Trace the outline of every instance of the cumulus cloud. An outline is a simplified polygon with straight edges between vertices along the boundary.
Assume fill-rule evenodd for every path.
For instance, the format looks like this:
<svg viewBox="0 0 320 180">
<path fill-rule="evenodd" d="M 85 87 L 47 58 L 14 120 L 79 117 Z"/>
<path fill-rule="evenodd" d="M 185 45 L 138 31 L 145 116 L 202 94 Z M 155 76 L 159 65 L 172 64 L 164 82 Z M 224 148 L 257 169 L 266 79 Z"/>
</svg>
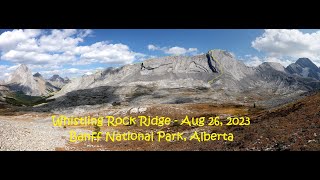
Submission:
<svg viewBox="0 0 320 180">
<path fill-rule="evenodd" d="M 142 58 L 145 54 L 138 53 L 131 51 L 129 47 L 126 45 L 119 43 L 121 44 L 107 44 L 107 42 L 99 42 L 89 46 L 82 46 L 75 49 L 75 53 L 80 55 L 80 60 L 77 64 L 86 64 L 89 62 L 95 62 L 113 64 L 127 64 L 131 63 L 136 59 Z"/>
<path fill-rule="evenodd" d="M 161 47 L 151 44 L 150 44 L 147 46 L 148 50 L 154 51 L 157 50 L 164 52 L 165 54 L 176 55 L 182 55 L 191 54 L 195 54 L 199 51 L 198 50 L 197 48 L 185 48 L 176 46 L 172 47 Z"/>
<path fill-rule="evenodd" d="M 43 53 L 32 51 L 23 51 L 11 50 L 1 56 L 1 59 L 4 59 L 13 63 L 28 64 L 54 64 L 67 63 L 75 60 L 75 57 L 71 55 L 63 54 L 57 54 Z"/>
<path fill-rule="evenodd" d="M 92 35 L 93 31 L 89 29 L 84 29 L 86 30 L 80 30 L 79 35 L 79 37 L 84 38 L 90 35 Z"/>
<path fill-rule="evenodd" d="M 0 50 L 5 51 L 9 49 L 15 48 L 20 42 L 23 42 L 35 37 L 36 37 L 41 34 L 41 30 L 31 29 L 25 30 L 21 30 L 21 29 L 19 30 L 7 31 L 1 34 L 0 37 Z"/>
<path fill-rule="evenodd" d="M 197 48 L 188 48 L 188 49 L 180 47 L 174 46 L 176 47 L 172 47 L 167 50 L 165 50 L 166 55 L 167 54 L 178 55 L 184 55 L 184 54 L 197 52 Z"/>
<path fill-rule="evenodd" d="M 117 44 L 111 44 L 105 41 L 99 42 L 89 45 L 84 46 L 78 45 L 83 42 L 85 38 L 93 34 L 92 30 L 77 30 L 73 29 L 59 30 L 54 29 L 50 31 L 40 30 L 18 30 L 6 31 L 0 35 L 0 42 L 1 60 L 5 60 L 15 64 L 40 65 L 44 66 L 48 65 L 53 66 L 57 66 L 63 64 L 78 65 L 91 64 L 96 62 L 108 64 L 128 64 L 133 62 L 133 61 L 145 56 L 144 54 L 133 52 L 127 45 L 119 43 Z"/>
<path fill-rule="evenodd" d="M 304 33 L 298 30 L 276 29 L 268 29 L 260 36 L 255 39 L 252 43 L 252 47 L 258 50 L 258 51 L 265 52 L 269 58 L 275 58 L 285 65 L 288 61 L 288 57 L 292 63 L 299 58 L 304 57 L 310 58 L 314 63 L 320 66 L 320 31 L 312 33 Z"/>
</svg>

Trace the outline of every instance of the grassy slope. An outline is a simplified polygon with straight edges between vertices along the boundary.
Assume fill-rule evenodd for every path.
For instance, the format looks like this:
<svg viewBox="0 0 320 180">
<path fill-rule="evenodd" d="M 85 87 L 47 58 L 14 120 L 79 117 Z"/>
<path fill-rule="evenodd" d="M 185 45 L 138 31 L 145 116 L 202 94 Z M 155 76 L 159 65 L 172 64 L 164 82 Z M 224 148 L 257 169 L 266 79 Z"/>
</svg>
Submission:
<svg viewBox="0 0 320 180">
<path fill-rule="evenodd" d="M 32 106 L 43 103 L 47 102 L 47 100 L 45 100 L 49 97 L 37 96 L 32 96 L 26 95 L 20 92 L 14 92 L 16 93 L 11 93 L 7 95 L 6 100 L 9 104 L 12 104 L 18 106 Z"/>
</svg>

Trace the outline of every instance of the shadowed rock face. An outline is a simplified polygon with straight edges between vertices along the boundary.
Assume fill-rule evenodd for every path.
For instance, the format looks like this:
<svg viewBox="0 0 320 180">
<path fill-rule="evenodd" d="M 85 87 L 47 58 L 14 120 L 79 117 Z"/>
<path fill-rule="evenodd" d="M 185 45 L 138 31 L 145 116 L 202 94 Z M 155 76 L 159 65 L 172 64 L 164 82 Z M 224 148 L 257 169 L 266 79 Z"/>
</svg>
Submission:
<svg viewBox="0 0 320 180">
<path fill-rule="evenodd" d="M 85 89 L 73 91 L 68 93 L 64 96 L 56 99 L 51 105 L 52 105 L 53 103 L 55 108 L 64 107 L 71 107 L 83 105 L 94 105 L 106 103 L 111 103 L 116 101 L 120 101 L 119 100 L 118 94 L 117 96 L 115 92 L 117 88 L 118 87 L 106 86 L 102 86 L 97 88 L 89 89 Z"/>
<path fill-rule="evenodd" d="M 310 59 L 306 58 L 300 58 L 294 63 L 289 65 L 286 69 L 288 73 L 300 76 L 305 77 L 313 78 L 317 80 L 320 80 L 320 70 Z"/>
</svg>

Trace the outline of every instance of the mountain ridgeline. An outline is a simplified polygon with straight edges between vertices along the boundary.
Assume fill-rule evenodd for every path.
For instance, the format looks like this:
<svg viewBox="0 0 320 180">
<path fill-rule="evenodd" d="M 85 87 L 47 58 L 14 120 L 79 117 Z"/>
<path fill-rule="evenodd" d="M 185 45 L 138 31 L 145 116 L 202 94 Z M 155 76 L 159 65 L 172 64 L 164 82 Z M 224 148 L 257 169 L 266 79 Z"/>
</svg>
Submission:
<svg viewBox="0 0 320 180">
<path fill-rule="evenodd" d="M 80 105 L 110 103 L 115 101 L 138 104 L 145 103 L 182 103 L 201 102 L 234 103 L 253 102 L 280 98 L 288 98 L 295 97 L 303 93 L 319 89 L 320 83 L 318 79 L 313 77 L 313 73 L 316 69 L 313 63 L 301 61 L 297 62 L 300 66 L 309 70 L 307 75 L 292 71 L 278 63 L 270 62 L 266 62 L 256 67 L 249 67 L 240 61 L 237 61 L 229 52 L 221 50 L 210 50 L 208 53 L 194 56 L 173 56 L 156 58 L 147 60 L 141 63 L 127 65 L 117 68 L 108 68 L 91 75 L 84 75 L 65 85 L 63 89 L 55 94 L 51 99 L 56 99 L 58 104 L 73 104 L 72 106 Z"/>
<path fill-rule="evenodd" d="M 6 82 L 6 86 L 12 91 L 21 91 L 28 95 L 37 96 L 44 96 L 50 94 L 55 94 L 48 99 L 55 100 L 49 103 L 50 108 L 62 108 L 66 106 L 92 105 L 117 102 L 127 104 L 170 103 L 199 103 L 203 102 L 218 103 L 239 103 L 270 102 L 275 103 L 279 99 L 291 99 L 307 92 L 320 89 L 320 70 L 313 62 L 306 58 L 300 58 L 297 62 L 292 64 L 285 68 L 281 64 L 273 62 L 265 62 L 256 67 L 248 67 L 242 62 L 235 59 L 229 52 L 221 50 L 210 50 L 208 53 L 194 56 L 173 56 L 163 57 L 146 60 L 140 63 L 127 65 L 117 68 L 109 68 L 98 71 L 91 75 L 84 75 L 71 81 L 55 75 L 46 80 L 38 73 L 32 75 L 31 71 L 25 65 L 21 65 L 16 71 L 12 73 Z"/>
<path fill-rule="evenodd" d="M 304 77 L 313 78 L 317 80 L 320 80 L 320 68 L 317 67 L 312 61 L 307 58 L 300 58 L 294 63 L 289 65 L 286 69 L 288 73 Z"/>
<path fill-rule="evenodd" d="M 15 71 L 10 74 L 8 79 L 2 83 L 2 86 L 4 86 L 10 90 L 8 91 L 15 92 L 21 92 L 25 94 L 25 95 L 36 96 L 47 96 L 52 93 L 59 91 L 67 82 L 65 81 L 57 75 L 54 75 L 55 78 L 51 78 L 47 80 L 39 73 L 32 74 L 32 72 L 27 66 L 22 64 Z"/>
</svg>

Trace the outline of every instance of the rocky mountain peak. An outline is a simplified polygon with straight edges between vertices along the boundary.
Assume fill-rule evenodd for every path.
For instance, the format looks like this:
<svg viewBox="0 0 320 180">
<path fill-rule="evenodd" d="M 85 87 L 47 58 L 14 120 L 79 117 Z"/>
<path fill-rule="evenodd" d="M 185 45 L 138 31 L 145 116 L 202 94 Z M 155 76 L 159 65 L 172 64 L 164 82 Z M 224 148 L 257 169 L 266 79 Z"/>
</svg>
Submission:
<svg viewBox="0 0 320 180">
<path fill-rule="evenodd" d="M 300 65 L 302 68 L 309 68 L 313 70 L 316 70 L 317 72 L 318 68 L 310 59 L 306 58 L 299 58 L 296 62 L 296 64 Z"/>
<path fill-rule="evenodd" d="M 64 82 L 64 79 L 58 75 L 56 74 L 54 75 L 50 78 L 48 79 L 51 81 L 59 81 Z"/>
<path fill-rule="evenodd" d="M 24 64 L 19 65 L 16 70 L 16 71 L 23 72 L 28 72 L 29 70 L 29 68 Z"/>
<path fill-rule="evenodd" d="M 15 71 L 11 73 L 7 81 L 9 83 L 20 83 L 24 84 L 30 81 L 31 78 L 33 77 L 32 72 L 26 65 L 22 64 L 20 65 L 19 65 Z"/>
<path fill-rule="evenodd" d="M 280 63 L 276 62 L 264 62 L 259 66 L 264 67 L 266 67 L 273 68 L 273 69 L 281 72 L 285 72 L 285 67 L 283 67 Z"/>
<path fill-rule="evenodd" d="M 48 79 L 48 83 L 49 82 L 53 85 L 59 88 L 62 88 L 65 84 L 69 83 L 69 79 L 65 79 L 56 74 L 54 75 Z"/>
<path fill-rule="evenodd" d="M 33 75 L 35 77 L 40 77 L 41 79 L 42 75 L 38 72 Z"/>
<path fill-rule="evenodd" d="M 18 65 L 17 69 L 10 74 L 8 80 L 6 81 L 6 85 L 8 86 L 11 91 L 19 91 L 25 93 L 26 95 L 39 96 L 46 95 L 49 93 L 59 90 L 60 89 L 56 87 L 49 83 L 44 79 L 40 73 L 35 73 L 33 76 L 32 71 L 25 65 L 23 64 L 19 66 Z"/>
<path fill-rule="evenodd" d="M 295 74 L 304 77 L 314 78 L 315 79 L 320 80 L 320 70 L 310 59 L 306 58 L 299 58 L 296 62 L 291 64 L 287 67 L 286 68 L 287 72 L 291 73 L 289 74 Z"/>
</svg>

